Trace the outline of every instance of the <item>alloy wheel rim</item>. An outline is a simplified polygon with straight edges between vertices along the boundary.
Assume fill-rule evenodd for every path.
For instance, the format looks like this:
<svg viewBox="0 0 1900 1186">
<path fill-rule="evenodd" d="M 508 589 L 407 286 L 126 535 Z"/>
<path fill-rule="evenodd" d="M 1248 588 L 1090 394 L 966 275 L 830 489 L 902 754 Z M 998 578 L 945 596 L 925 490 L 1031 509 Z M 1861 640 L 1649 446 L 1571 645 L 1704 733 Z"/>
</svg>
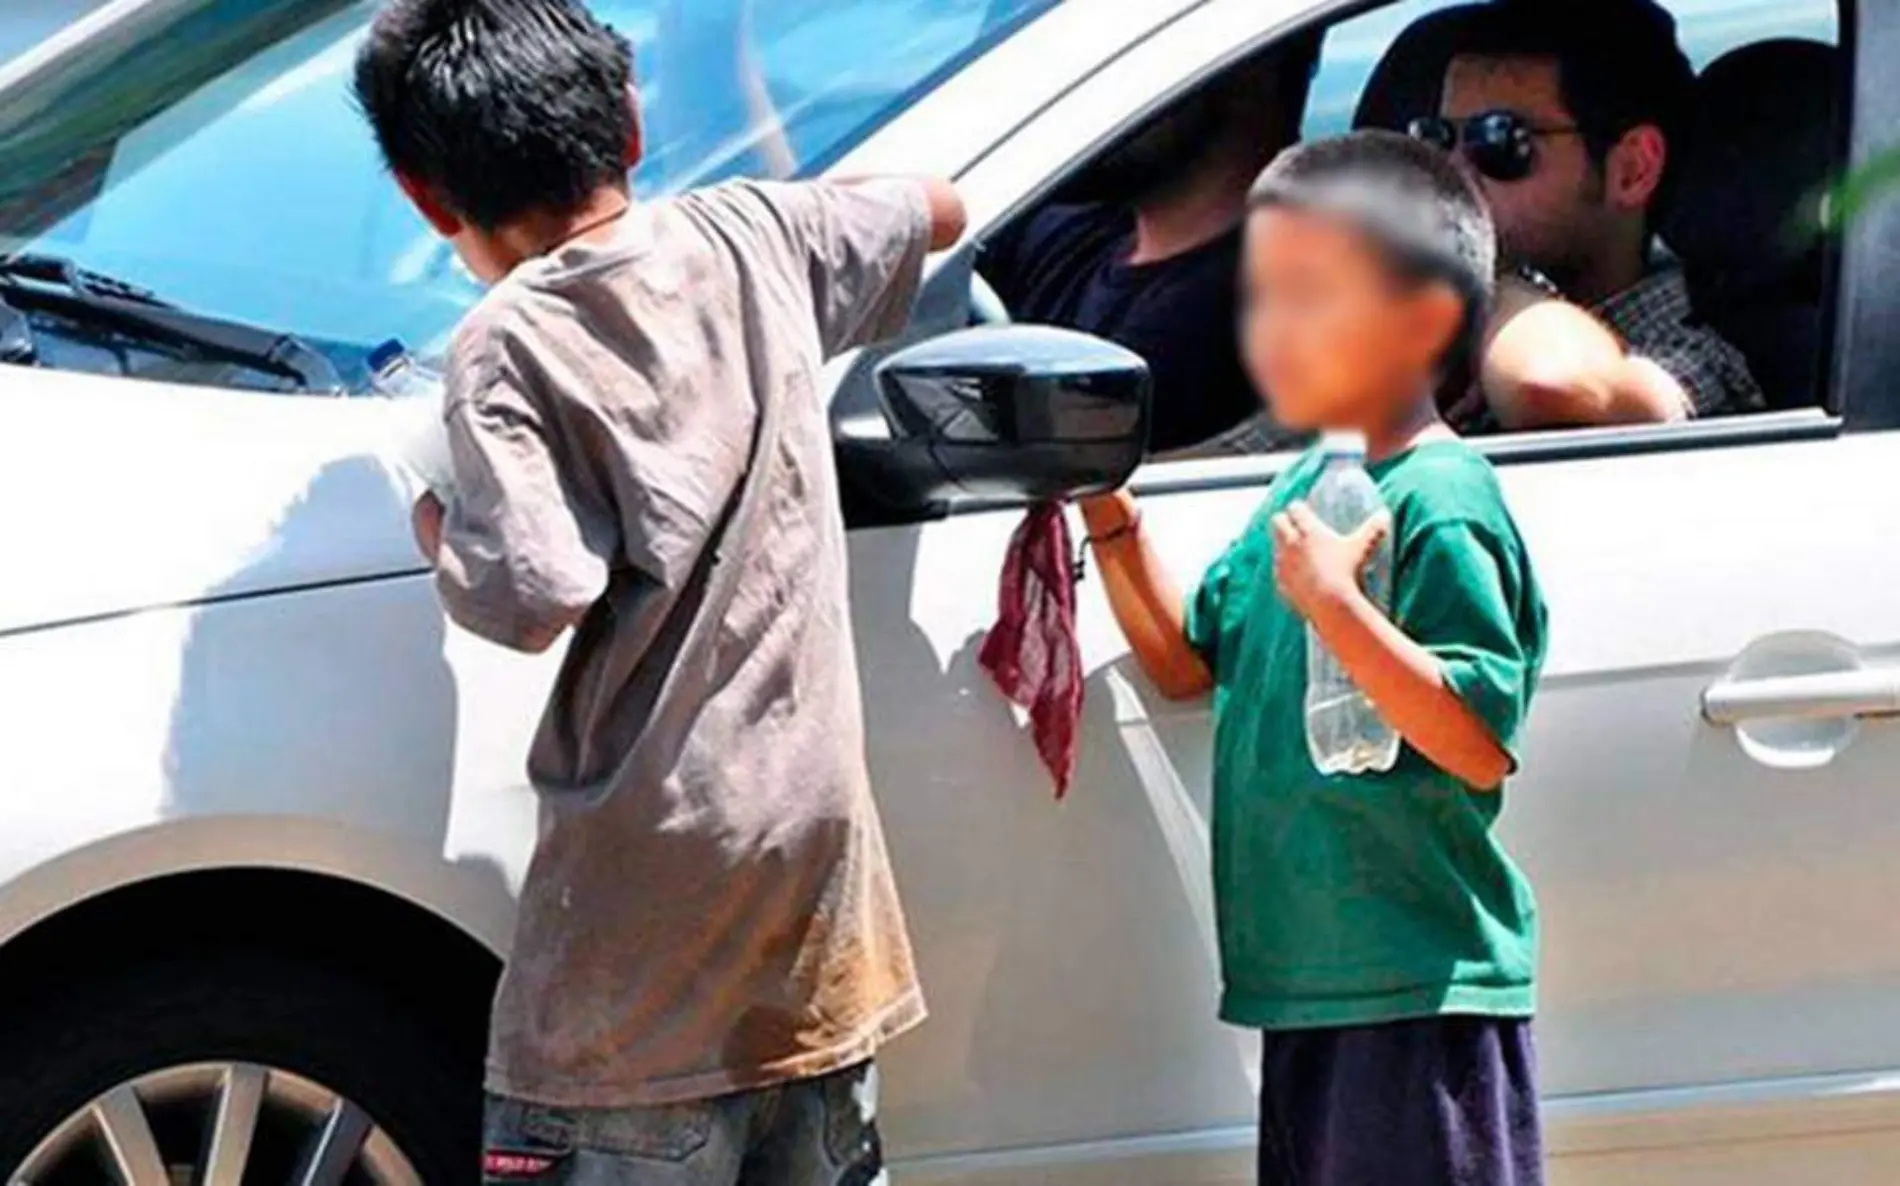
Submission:
<svg viewBox="0 0 1900 1186">
<path fill-rule="evenodd" d="M 59 1124 L 7 1180 L 9 1186 L 45 1186 L 112 1181 L 124 1186 L 242 1186 L 245 1181 L 280 1181 L 307 1186 L 422 1186 L 409 1157 L 363 1108 L 342 1095 L 293 1072 L 253 1063 L 209 1062 L 169 1068 L 142 1075 L 106 1091 Z"/>
</svg>

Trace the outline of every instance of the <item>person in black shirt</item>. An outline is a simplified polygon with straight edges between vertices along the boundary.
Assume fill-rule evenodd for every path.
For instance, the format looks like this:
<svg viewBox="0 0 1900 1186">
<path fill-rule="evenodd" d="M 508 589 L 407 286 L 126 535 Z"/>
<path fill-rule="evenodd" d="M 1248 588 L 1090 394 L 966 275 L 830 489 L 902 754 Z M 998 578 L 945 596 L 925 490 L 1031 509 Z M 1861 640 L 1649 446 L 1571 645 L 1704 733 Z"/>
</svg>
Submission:
<svg viewBox="0 0 1900 1186">
<path fill-rule="evenodd" d="M 1150 451 L 1161 455 L 1198 445 L 1259 413 L 1261 404 L 1241 365 L 1238 342 L 1237 291 L 1241 231 L 1249 188 L 1278 151 L 1295 141 L 1319 47 L 1315 37 L 1244 63 L 1149 121 L 1063 189 L 1057 198 L 987 243 L 979 268 L 1017 322 L 1051 324 L 1092 333 L 1134 350 L 1148 360 L 1156 387 Z"/>
</svg>

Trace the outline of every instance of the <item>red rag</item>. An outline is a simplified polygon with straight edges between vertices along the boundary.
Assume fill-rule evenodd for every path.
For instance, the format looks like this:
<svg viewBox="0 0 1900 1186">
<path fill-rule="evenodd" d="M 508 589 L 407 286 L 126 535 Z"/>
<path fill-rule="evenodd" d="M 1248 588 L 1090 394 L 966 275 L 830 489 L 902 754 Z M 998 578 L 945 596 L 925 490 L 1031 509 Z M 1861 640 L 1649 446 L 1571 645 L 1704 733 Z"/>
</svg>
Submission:
<svg viewBox="0 0 1900 1186">
<path fill-rule="evenodd" d="M 1061 506 L 1051 503 L 1034 506 L 1012 537 L 1001 574 L 997 620 L 980 648 L 979 661 L 1006 697 L 1029 711 L 1033 737 L 1042 760 L 1054 779 L 1057 799 L 1064 798 L 1074 773 L 1084 684 L 1076 628 L 1076 589 L 1069 527 Z"/>
</svg>

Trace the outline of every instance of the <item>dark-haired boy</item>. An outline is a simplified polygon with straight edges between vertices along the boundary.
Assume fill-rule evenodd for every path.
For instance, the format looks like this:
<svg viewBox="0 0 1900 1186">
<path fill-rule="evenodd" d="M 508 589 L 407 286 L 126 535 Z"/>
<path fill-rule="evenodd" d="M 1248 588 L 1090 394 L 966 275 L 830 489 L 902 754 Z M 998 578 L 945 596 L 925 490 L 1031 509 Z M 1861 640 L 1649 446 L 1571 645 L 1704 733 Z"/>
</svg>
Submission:
<svg viewBox="0 0 1900 1186">
<path fill-rule="evenodd" d="M 946 184 L 898 181 L 792 186 L 734 184 L 651 204 L 631 202 L 626 176 L 640 149 L 627 45 L 573 0 L 395 0 L 379 15 L 357 64 L 357 90 L 399 184 L 492 290 L 459 328 L 450 354 L 446 413 L 456 490 L 446 506 L 426 497 L 416 508 L 417 533 L 450 615 L 477 634 L 522 650 L 545 650 L 569 627 L 577 629 L 527 761 L 542 806 L 540 837 L 522 889 L 516 942 L 497 997 L 489 1055 L 485 1169 L 491 1179 L 701 1185 L 870 1183 L 881 1171 L 871 1057 L 924 1012 L 868 780 L 845 582 L 842 523 L 817 375 L 825 357 L 902 326 L 926 253 L 961 233 L 962 206 Z"/>
<path fill-rule="evenodd" d="M 1344 537 L 1326 528 L 1302 502 L 1322 468 L 1316 450 L 1278 479 L 1264 508 L 1186 601 L 1173 589 L 1126 494 L 1095 500 L 1083 507 L 1111 603 L 1147 673 L 1170 696 L 1215 692 L 1215 870 L 1227 1021 L 1264 1029 L 1260 1181 L 1294 1186 L 1523 1186 L 1540 1181 L 1540 1146 L 1530 1033 L 1537 945 L 1532 891 L 1492 835 L 1515 741 L 1543 660 L 1546 617 L 1530 563 L 1490 467 L 1439 421 L 1432 396 L 1439 376 L 1477 346 L 1495 270 L 1493 230 L 1481 198 L 1450 158 L 1397 134 L 1372 132 L 1291 148 L 1256 183 L 1246 245 L 1243 352 L 1276 417 L 1291 427 L 1359 433 L 1390 515 Z M 1344 777 L 1317 774 L 1304 743 L 1305 630 L 1310 626 L 1406 745 L 1390 773 Z M 1395 548 L 1392 605 L 1376 605 L 1362 590 L 1359 573 L 1387 531 Z"/>
</svg>

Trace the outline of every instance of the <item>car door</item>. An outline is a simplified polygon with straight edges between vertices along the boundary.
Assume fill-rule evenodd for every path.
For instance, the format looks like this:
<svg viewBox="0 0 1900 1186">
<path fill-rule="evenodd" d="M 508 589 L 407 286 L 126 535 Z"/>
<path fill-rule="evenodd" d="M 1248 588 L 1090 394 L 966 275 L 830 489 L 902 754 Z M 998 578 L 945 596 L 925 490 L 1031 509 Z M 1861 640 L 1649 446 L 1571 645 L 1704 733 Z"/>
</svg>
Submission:
<svg viewBox="0 0 1900 1186">
<path fill-rule="evenodd" d="M 1554 620 L 1551 656 L 1506 815 L 1506 836 L 1537 885 L 1546 925 L 1540 1034 L 1556 1182 L 1889 1181 L 1900 1166 L 1900 948 L 1889 905 L 1900 893 L 1900 816 L 1886 802 L 1900 752 L 1900 725 L 1850 715 L 1887 704 L 1890 683 L 1832 672 L 1900 661 L 1899 557 L 1884 545 L 1879 477 L 1897 464 L 1892 330 L 1872 314 L 1896 229 L 1890 209 L 1851 229 L 1841 269 L 1841 330 L 1827 408 L 1696 425 L 1565 433 L 1486 442 L 1539 568 Z M 1167 705 L 1136 671 L 1095 585 L 1084 584 L 1079 624 L 1088 684 L 1079 771 L 1068 802 L 1055 804 L 1020 715 L 1003 706 L 975 663 L 1015 509 L 979 508 L 924 524 L 859 528 L 852 534 L 854 589 L 874 769 L 917 934 L 936 1020 L 890 1060 L 892 1134 L 901 1147 L 942 1154 L 919 1167 L 926 1181 L 1015 1180 L 1033 1164 L 1041 1181 L 1246 1181 L 1255 1055 L 1248 1035 L 1218 1027 L 1206 836 L 1209 741 L 1207 705 Z M 1289 7 L 1213 2 L 1158 33 L 987 154 L 962 179 L 980 233 L 1019 209 L 1118 126 L 1295 14 Z M 1186 586 L 1239 530 L 1286 457 L 1154 464 L 1136 476 L 1152 540 Z M 1768 36 L 1738 5 L 1678 5 L 1687 38 Z M 967 260 L 941 270 L 918 332 L 946 329 L 961 312 Z M 1871 154 L 1893 101 L 1861 83 L 1854 154 Z M 870 431 L 868 378 L 862 369 L 839 393 L 843 431 Z M 1865 10 L 1848 38 L 1863 60 L 1895 32 Z M 956 1149 L 1040 1146 L 1003 1160 L 956 1158 Z M 1760 713 L 1850 714 L 1804 723 L 1728 717 Z"/>
<path fill-rule="evenodd" d="M 1204 715 L 1153 725 L 1149 691 L 1129 667 L 1120 634 L 1087 590 L 1081 627 L 1088 670 L 1084 735 L 1073 792 L 1059 805 L 1019 715 L 1003 704 L 976 665 L 976 650 L 994 615 L 997 569 L 1020 509 L 964 510 L 934 522 L 855 527 L 850 536 L 853 605 L 872 769 L 932 1011 L 932 1021 L 889 1053 L 884 1114 L 905 1182 L 1215 1182 L 1250 1178 L 1254 1043 L 1212 1021 L 1217 992 L 1207 860 Z M 1170 21 L 974 158 L 957 179 L 972 213 L 973 240 L 1061 177 L 1091 146 L 1302 6 L 1215 0 Z M 982 104 L 983 70 L 1020 71 L 1056 47 L 1012 42 L 839 165 L 845 173 L 908 171 L 926 163 L 917 155 L 960 107 Z M 1223 545 L 1259 493 L 1243 489 L 1174 500 L 1159 509 L 1182 572 Z M 943 332 L 969 321 L 972 249 L 941 261 L 921 301 L 912 336 Z M 867 359 L 857 359 L 840 386 L 833 417 L 841 435 L 884 432 Z"/>
</svg>

